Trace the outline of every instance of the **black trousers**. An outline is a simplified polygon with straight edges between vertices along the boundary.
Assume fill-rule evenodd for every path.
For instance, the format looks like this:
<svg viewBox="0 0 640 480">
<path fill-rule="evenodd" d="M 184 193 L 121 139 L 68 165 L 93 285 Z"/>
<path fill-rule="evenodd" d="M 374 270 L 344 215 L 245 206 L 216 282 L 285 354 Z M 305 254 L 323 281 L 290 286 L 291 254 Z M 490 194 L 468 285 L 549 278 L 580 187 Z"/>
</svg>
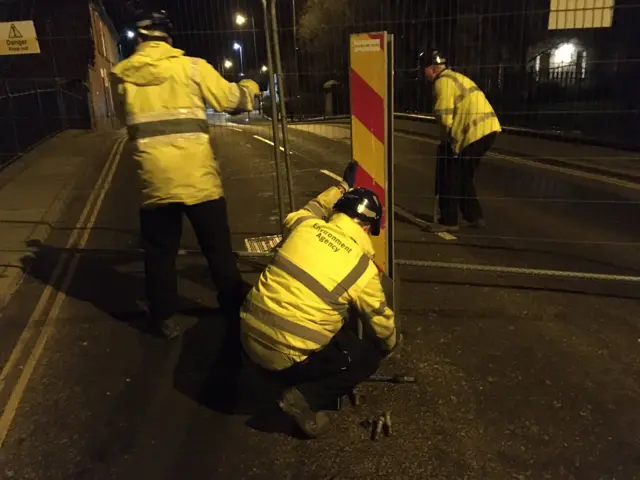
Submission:
<svg viewBox="0 0 640 480">
<path fill-rule="evenodd" d="M 244 284 L 237 266 L 237 260 L 232 248 L 225 198 L 220 198 L 215 200 L 193 205 L 186 205 L 177 203 L 164 205 L 153 208 L 144 208 L 140 210 L 140 228 L 143 241 L 145 273 L 145 288 L 152 321 L 161 322 L 173 315 L 177 309 L 177 283 L 176 260 L 181 241 L 183 215 L 185 213 L 195 232 L 201 250 L 206 259 L 211 276 L 218 293 L 218 302 L 221 308 L 232 311 L 239 308 L 248 290 L 248 286 Z"/>
<path fill-rule="evenodd" d="M 494 132 L 470 144 L 455 157 L 449 146 L 438 146 L 436 170 L 436 191 L 439 196 L 439 202 L 440 216 L 439 223 L 450 226 L 458 224 L 458 208 L 466 221 L 473 222 L 483 218 L 483 211 L 477 197 L 477 193 L 474 182 L 475 173 L 482 160 L 495 141 L 496 133 Z"/>
<path fill-rule="evenodd" d="M 335 407 L 337 400 L 352 391 L 355 387 L 377 371 L 383 356 L 381 349 L 375 342 L 360 339 L 355 332 L 344 326 L 323 349 L 313 353 L 304 361 L 276 373 L 278 380 L 290 386 L 294 386 L 300 391 L 314 411 Z"/>
</svg>

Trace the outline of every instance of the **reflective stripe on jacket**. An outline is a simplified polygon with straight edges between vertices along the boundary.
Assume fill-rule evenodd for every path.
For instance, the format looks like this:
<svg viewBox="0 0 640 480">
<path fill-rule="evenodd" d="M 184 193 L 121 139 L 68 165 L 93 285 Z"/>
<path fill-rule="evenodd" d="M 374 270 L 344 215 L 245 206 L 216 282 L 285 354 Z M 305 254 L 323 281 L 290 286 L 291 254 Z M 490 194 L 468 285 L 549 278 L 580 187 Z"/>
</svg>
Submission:
<svg viewBox="0 0 640 480">
<path fill-rule="evenodd" d="M 470 144 L 491 133 L 501 131 L 501 126 L 493 108 L 480 88 L 469 78 L 459 73 L 447 69 L 438 75 L 434 83 L 434 113 L 454 151 L 458 153 Z"/>
<path fill-rule="evenodd" d="M 126 124 L 130 140 L 134 143 L 134 157 L 139 165 L 139 171 L 142 182 L 142 202 L 144 206 L 175 202 L 194 204 L 216 199 L 224 195 L 218 167 L 211 148 L 206 110 L 206 103 L 215 110 L 233 112 L 252 109 L 252 100 L 246 90 L 236 84 L 227 82 L 216 70 L 204 60 L 185 56 L 183 51 L 174 48 L 163 42 L 143 42 L 134 54 L 114 67 L 113 71 L 116 102 L 121 117 Z"/>
<path fill-rule="evenodd" d="M 371 326 L 385 348 L 390 350 L 395 346 L 396 338 L 394 314 L 387 306 L 378 271 L 372 260 L 373 248 L 370 238 L 360 226 L 344 214 L 338 213 L 324 220 L 343 191 L 339 188 L 332 187 L 310 202 L 302 209 L 289 215 L 284 223 L 290 233 L 272 262 L 262 274 L 247 298 L 241 312 L 243 346 L 252 360 L 268 370 L 279 370 L 304 360 L 309 354 L 325 346 L 340 329 L 347 317 L 349 306 L 353 306 Z"/>
</svg>

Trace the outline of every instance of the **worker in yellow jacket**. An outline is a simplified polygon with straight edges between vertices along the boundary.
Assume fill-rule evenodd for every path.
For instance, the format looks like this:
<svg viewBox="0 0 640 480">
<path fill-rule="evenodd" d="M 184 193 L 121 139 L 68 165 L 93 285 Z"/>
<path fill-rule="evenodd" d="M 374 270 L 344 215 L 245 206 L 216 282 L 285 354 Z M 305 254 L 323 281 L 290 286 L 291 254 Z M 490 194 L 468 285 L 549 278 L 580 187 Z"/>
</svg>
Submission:
<svg viewBox="0 0 640 480">
<path fill-rule="evenodd" d="M 185 56 L 183 51 L 172 47 L 171 24 L 165 11 L 154 11 L 142 15 L 137 23 L 138 46 L 133 55 L 115 66 L 112 73 L 116 104 L 127 128 L 142 185 L 142 203 L 140 211 L 140 225 L 144 248 L 146 293 L 152 327 L 165 336 L 171 338 L 178 336 L 194 322 L 177 311 L 177 278 L 175 264 L 180 244 L 183 214 L 187 216 L 194 229 L 218 293 L 218 302 L 225 311 L 236 316 L 249 288 L 242 280 L 232 248 L 225 200 L 218 167 L 211 148 L 206 109 L 207 104 L 217 111 L 237 113 L 253 110 L 253 98 L 259 93 L 259 86 L 252 80 L 243 80 L 237 84 L 228 82 L 205 60 Z"/>
<path fill-rule="evenodd" d="M 458 212 L 459 207 L 466 226 L 479 227 L 484 225 L 483 211 L 478 200 L 474 180 L 475 173 L 482 159 L 494 143 L 497 133 L 501 131 L 500 123 L 493 108 L 480 88 L 469 78 L 448 68 L 446 59 L 434 50 L 430 63 L 424 70 L 425 76 L 433 84 L 434 102 L 434 112 L 442 133 L 442 142 L 437 150 L 438 160 L 436 178 L 436 190 L 439 197 L 440 218 L 435 220 L 439 223 L 432 227 L 432 231 L 455 231 L 459 229 Z"/>
<path fill-rule="evenodd" d="M 292 417 L 308 436 L 314 437 L 324 432 L 329 424 L 329 416 L 325 410 L 376 371 L 382 358 L 393 350 L 398 342 L 394 314 L 386 303 L 378 271 L 372 259 L 374 252 L 370 236 L 379 234 L 383 208 L 375 193 L 365 188 L 352 188 L 358 163 L 352 162 L 345 171 L 344 183 L 330 188 L 299 210 L 288 215 L 285 221 L 288 235 L 275 256 L 247 297 L 241 311 L 241 338 L 246 355 L 257 365 L 272 372 L 289 386 L 279 401 L 280 408 Z M 353 330 L 342 328 L 350 312 L 359 314 L 375 335 L 370 335 L 372 341 L 359 338 Z"/>
</svg>

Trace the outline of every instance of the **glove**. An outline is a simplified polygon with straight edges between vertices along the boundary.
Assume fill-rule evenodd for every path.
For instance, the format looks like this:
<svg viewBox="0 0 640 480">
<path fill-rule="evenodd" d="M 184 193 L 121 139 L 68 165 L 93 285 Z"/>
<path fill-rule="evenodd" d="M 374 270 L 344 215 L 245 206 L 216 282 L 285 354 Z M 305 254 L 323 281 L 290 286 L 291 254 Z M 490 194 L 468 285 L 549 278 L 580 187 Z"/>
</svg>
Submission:
<svg viewBox="0 0 640 480">
<path fill-rule="evenodd" d="M 250 96 L 252 101 L 255 96 L 259 95 L 260 91 L 259 85 L 254 81 L 250 79 L 244 79 L 239 82 L 238 83 L 239 86 L 243 88 L 248 92 Z"/>
<path fill-rule="evenodd" d="M 353 188 L 356 180 L 356 173 L 359 165 L 357 161 L 351 160 L 347 166 L 344 171 L 343 177 L 343 181 L 350 187 L 348 188 Z"/>
<path fill-rule="evenodd" d="M 394 347 L 389 351 L 385 352 L 384 357 L 388 358 L 395 355 L 402 348 L 403 344 L 403 336 L 400 332 L 397 337 L 396 343 Z"/>
</svg>

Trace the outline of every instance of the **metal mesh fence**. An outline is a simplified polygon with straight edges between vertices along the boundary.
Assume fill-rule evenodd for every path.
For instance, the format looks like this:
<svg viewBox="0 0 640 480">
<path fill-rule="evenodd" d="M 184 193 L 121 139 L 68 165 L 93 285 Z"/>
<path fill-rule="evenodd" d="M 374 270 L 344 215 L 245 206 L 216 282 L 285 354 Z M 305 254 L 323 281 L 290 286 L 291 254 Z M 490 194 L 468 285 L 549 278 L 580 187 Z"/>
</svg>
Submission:
<svg viewBox="0 0 640 480">
<path fill-rule="evenodd" d="M 637 274 L 638 243 L 635 229 L 628 220 L 638 203 L 638 129 L 640 125 L 640 96 L 632 85 L 640 72 L 640 48 L 633 38 L 640 15 L 640 3 L 636 0 L 577 3 L 543 0 L 367 1 L 311 0 L 304 2 L 278 2 L 287 109 L 292 135 L 323 146 L 327 153 L 327 168 L 336 169 L 349 158 L 349 34 L 384 30 L 395 35 L 395 194 L 398 207 L 421 227 L 434 220 L 436 147 L 441 133 L 433 121 L 433 86 L 422 76 L 421 59 L 434 48 L 444 53 L 452 69 L 469 77 L 484 92 L 497 114 L 504 129 L 474 178 L 488 227 L 479 230 L 464 228 L 463 212 L 459 213 L 462 229 L 442 244 L 404 226 L 399 226 L 398 255 L 424 261 L 447 260 L 459 264 L 486 264 L 535 269 Z"/>
<path fill-rule="evenodd" d="M 86 88 L 82 80 L 60 81 L 54 80 L 20 79 L 0 81 L 0 127 L 4 133 L 0 138 L 0 167 L 24 152 L 30 147 L 56 133 L 68 128 L 87 129 L 90 125 Z"/>
<path fill-rule="evenodd" d="M 398 210 L 407 213 L 397 228 L 398 255 L 408 260 L 451 262 L 460 265 L 505 265 L 513 269 L 538 269 L 633 275 L 640 271 L 640 254 L 633 219 L 639 201 L 637 165 L 639 97 L 632 84 L 638 73 L 640 46 L 632 39 L 640 14 L 639 0 L 591 2 L 592 8 L 580 11 L 554 0 L 429 0 L 422 2 L 403 0 L 275 0 L 283 75 L 274 77 L 267 58 L 265 21 L 261 1 L 218 2 L 159 1 L 171 13 L 175 28 L 175 45 L 190 55 L 205 58 L 229 80 L 257 79 L 264 93 L 260 109 L 245 121 L 210 112 L 216 153 L 230 184 L 242 181 L 243 200 L 230 201 L 230 215 L 243 219 L 242 230 L 257 236 L 278 232 L 278 200 L 287 194 L 279 192 L 273 168 L 274 156 L 290 149 L 296 203 L 318 193 L 320 170 L 339 174 L 351 157 L 349 67 L 349 34 L 387 30 L 394 35 L 395 79 L 395 194 Z M 434 220 L 436 148 L 440 133 L 433 120 L 433 91 L 422 75 L 421 60 L 434 47 L 446 54 L 452 69 L 468 76 L 487 95 L 504 129 L 477 172 L 475 181 L 488 228 L 476 230 L 464 228 L 445 238 L 424 233 L 425 222 Z M 290 124 L 289 139 L 284 146 L 269 121 L 273 97 L 283 101 Z M 248 196 L 259 197 L 269 207 L 258 226 L 245 207 Z M 246 169 L 227 163 L 237 148 L 256 159 L 254 169 Z M 274 147 L 266 154 L 256 146 L 261 143 Z"/>
<path fill-rule="evenodd" d="M 635 133 L 639 127 L 638 104 L 640 97 L 631 86 L 639 71 L 637 42 L 632 41 L 634 30 L 640 15 L 637 1 L 594 1 L 593 8 L 578 10 L 571 2 L 486 0 L 482 1 L 459 0 L 453 1 L 434 0 L 422 2 L 390 1 L 371 2 L 365 1 L 312 0 L 299 3 L 296 27 L 282 29 L 281 36 L 286 52 L 284 61 L 292 115 L 311 116 L 348 113 L 347 41 L 349 33 L 384 30 L 396 35 L 396 111 L 406 113 L 431 113 L 431 88 L 419 77 L 419 56 L 434 46 L 444 52 L 455 69 L 472 77 L 489 97 L 505 125 L 574 134 L 603 141 L 607 140 L 638 146 Z M 282 5 L 282 15 L 292 15 L 291 6 Z M 333 93 L 331 101 L 327 101 L 325 92 Z"/>
<path fill-rule="evenodd" d="M 119 36 L 99 0 L 70 0 L 61 4 L 43 0 L 21 1 L 0 2 L 0 21 L 13 26 L 8 34 L 25 39 L 28 34 L 23 22 L 33 22 L 39 51 L 31 50 L 29 54 L 3 54 L 0 58 L 0 123 L 3 133 L 0 137 L 0 166 L 5 165 L 39 142 L 64 129 L 110 129 L 118 126 L 114 116 L 108 73 L 121 56 L 118 48 Z"/>
</svg>

